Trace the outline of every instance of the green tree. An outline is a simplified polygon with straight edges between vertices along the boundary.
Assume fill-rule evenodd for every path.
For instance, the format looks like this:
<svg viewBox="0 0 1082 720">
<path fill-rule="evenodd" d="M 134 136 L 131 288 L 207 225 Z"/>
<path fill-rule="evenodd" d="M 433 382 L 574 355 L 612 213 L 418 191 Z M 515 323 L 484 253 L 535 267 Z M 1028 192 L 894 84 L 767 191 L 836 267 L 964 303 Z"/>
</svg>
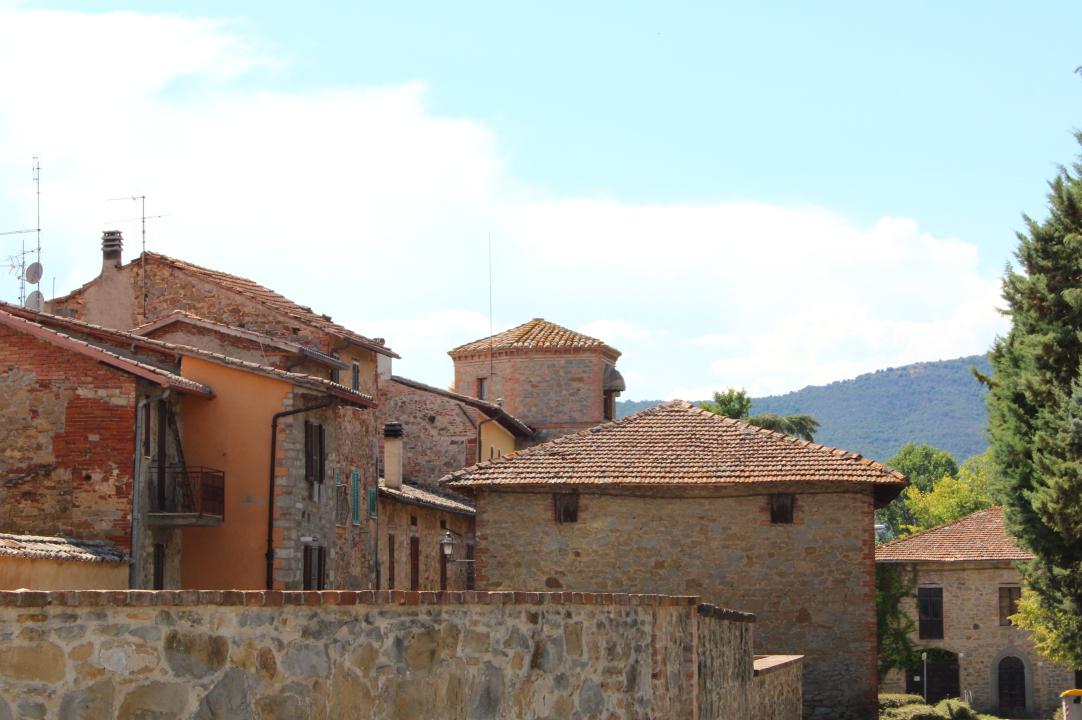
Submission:
<svg viewBox="0 0 1082 720">
<path fill-rule="evenodd" d="M 947 476 L 955 476 L 958 472 L 958 466 L 950 453 L 923 443 L 917 444 L 910 442 L 904 446 L 885 464 L 907 475 L 911 486 L 905 490 L 887 506 L 876 511 L 876 523 L 886 525 L 888 529 L 887 539 L 907 534 L 905 528 L 916 524 L 916 520 L 907 504 L 909 494 L 917 490 L 924 492 L 930 491 L 937 482 Z"/>
<path fill-rule="evenodd" d="M 972 513 L 992 506 L 994 502 L 990 489 L 990 479 L 992 471 L 992 460 L 990 451 L 966 460 L 955 475 L 945 475 L 926 492 L 917 487 L 908 488 L 905 504 L 906 513 L 914 519 L 906 528 L 907 534 L 954 521 Z"/>
<path fill-rule="evenodd" d="M 876 579 L 878 670 L 879 679 L 881 682 L 892 668 L 908 669 L 915 666 L 920 659 L 911 639 L 911 634 L 914 628 L 914 621 L 901 608 L 902 599 L 913 596 L 913 587 L 912 576 L 904 576 L 897 565 L 876 563 Z"/>
<path fill-rule="evenodd" d="M 820 424 L 811 415 L 797 414 L 783 416 L 772 413 L 764 413 L 750 416 L 752 402 L 744 389 L 729 388 L 724 392 L 714 392 L 712 401 L 701 402 L 699 406 L 714 413 L 742 420 L 754 425 L 811 441 Z"/>
<path fill-rule="evenodd" d="M 1003 283 L 1004 313 L 1012 320 L 1011 332 L 995 341 L 991 356 L 993 376 L 988 379 L 990 436 L 997 476 L 996 491 L 1002 496 L 1008 528 L 1037 558 L 1020 566 L 1031 596 L 1028 610 L 1020 614 L 1020 624 L 1033 630 L 1046 656 L 1082 668 L 1082 530 L 1082 386 L 1078 380 L 1082 352 L 1082 162 L 1070 168 L 1062 168 L 1048 187 L 1049 217 L 1040 223 L 1026 216 L 1026 233 L 1018 233 L 1017 270 L 1008 267 Z M 1075 137 L 1082 143 L 1082 132 Z"/>
</svg>

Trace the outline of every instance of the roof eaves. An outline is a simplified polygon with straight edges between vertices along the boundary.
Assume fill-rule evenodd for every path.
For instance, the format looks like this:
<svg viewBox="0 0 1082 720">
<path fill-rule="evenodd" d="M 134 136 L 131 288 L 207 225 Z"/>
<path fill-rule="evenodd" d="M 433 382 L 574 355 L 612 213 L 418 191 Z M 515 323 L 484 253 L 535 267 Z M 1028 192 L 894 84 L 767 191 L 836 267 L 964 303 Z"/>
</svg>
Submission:
<svg viewBox="0 0 1082 720">
<path fill-rule="evenodd" d="M 512 415 L 499 405 L 455 392 L 434 387 L 402 376 L 392 375 L 391 380 L 411 388 L 443 396 L 468 405 L 484 413 L 489 417 L 497 421 L 513 434 L 520 437 L 532 437 L 534 432 L 527 424 Z"/>
</svg>

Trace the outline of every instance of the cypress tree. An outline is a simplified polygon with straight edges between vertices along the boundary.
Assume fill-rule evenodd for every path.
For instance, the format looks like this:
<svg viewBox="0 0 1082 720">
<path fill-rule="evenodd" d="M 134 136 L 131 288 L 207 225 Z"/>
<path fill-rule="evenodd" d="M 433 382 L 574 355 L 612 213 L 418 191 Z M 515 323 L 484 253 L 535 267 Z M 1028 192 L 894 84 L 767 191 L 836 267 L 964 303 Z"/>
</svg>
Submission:
<svg viewBox="0 0 1082 720">
<path fill-rule="evenodd" d="M 1061 170 L 1049 184 L 1049 216 L 1042 223 L 1025 216 L 1026 232 L 1018 233 L 1017 270 L 1008 267 L 1003 283 L 1003 296 L 1012 326 L 1007 336 L 996 339 L 991 357 L 994 374 L 989 381 L 989 417 L 998 497 L 1004 504 L 1008 529 L 1037 557 L 1021 567 L 1029 591 L 1018 623 L 1033 630 L 1040 649 L 1051 659 L 1082 668 L 1082 422 L 1082 162 Z"/>
</svg>

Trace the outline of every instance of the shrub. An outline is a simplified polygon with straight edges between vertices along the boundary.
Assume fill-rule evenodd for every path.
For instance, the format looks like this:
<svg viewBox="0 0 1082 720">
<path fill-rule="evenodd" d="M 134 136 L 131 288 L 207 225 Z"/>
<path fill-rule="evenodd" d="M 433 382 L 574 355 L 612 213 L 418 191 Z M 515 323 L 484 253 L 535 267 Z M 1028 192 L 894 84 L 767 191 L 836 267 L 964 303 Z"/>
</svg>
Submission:
<svg viewBox="0 0 1082 720">
<path fill-rule="evenodd" d="M 892 708 L 881 713 L 880 718 L 883 720 L 944 720 L 946 716 L 938 712 L 931 705 L 922 704 L 913 704 Z"/>
<path fill-rule="evenodd" d="M 956 699 L 945 699 L 935 706 L 936 711 L 942 716 L 951 720 L 979 720 L 977 713 L 966 703 Z"/>
<path fill-rule="evenodd" d="M 923 704 L 924 700 L 922 696 L 913 694 L 899 694 L 885 693 L 878 696 L 878 704 L 881 711 L 886 709 L 902 707 L 908 705 Z"/>
</svg>

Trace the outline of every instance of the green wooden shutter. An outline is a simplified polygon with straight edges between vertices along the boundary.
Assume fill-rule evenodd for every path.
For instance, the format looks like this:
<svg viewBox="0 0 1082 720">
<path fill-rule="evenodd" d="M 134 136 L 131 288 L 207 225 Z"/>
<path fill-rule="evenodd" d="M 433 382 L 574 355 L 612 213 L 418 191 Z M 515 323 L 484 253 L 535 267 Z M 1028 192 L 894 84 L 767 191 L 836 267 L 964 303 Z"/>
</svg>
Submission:
<svg viewBox="0 0 1082 720">
<path fill-rule="evenodd" d="M 370 517 L 375 518 L 377 515 L 378 501 L 378 489 L 374 487 L 370 487 L 367 491 L 368 509 L 368 513 Z"/>
<path fill-rule="evenodd" d="M 353 469 L 351 473 L 351 492 L 352 522 L 355 526 L 360 524 L 361 513 L 360 504 L 361 500 L 360 477 L 359 470 Z"/>
</svg>

